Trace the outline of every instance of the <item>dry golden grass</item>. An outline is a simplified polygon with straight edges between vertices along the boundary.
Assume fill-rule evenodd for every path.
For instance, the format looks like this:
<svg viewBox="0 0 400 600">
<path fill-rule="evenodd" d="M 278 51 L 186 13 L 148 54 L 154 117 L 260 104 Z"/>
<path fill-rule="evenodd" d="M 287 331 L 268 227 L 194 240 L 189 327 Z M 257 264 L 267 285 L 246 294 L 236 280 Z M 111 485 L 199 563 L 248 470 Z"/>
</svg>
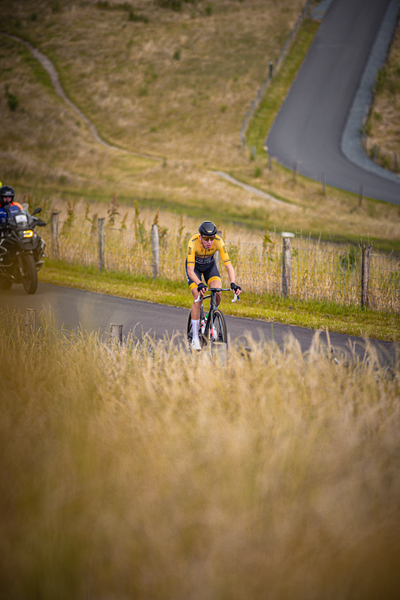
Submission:
<svg viewBox="0 0 400 600">
<path fill-rule="evenodd" d="M 111 349 L 92 336 L 58 334 L 43 319 L 40 330 L 30 335 L 15 316 L 1 314 L 0 336 L 0 442 L 2 462 L 0 489 L 0 571 L 4 598 L 13 599 L 128 598 L 187 599 L 241 598 L 285 600 L 290 598 L 372 600 L 397 598 L 400 589 L 399 456 L 399 368 L 395 366 L 391 375 L 378 366 L 372 353 L 369 362 L 344 367 L 328 361 L 316 342 L 308 355 L 302 355 L 296 342 L 290 340 L 283 349 L 252 344 L 251 361 L 232 349 L 227 363 L 210 363 L 206 354 L 194 360 L 170 343 Z"/>
<path fill-rule="evenodd" d="M 129 171 L 132 176 L 148 167 L 151 162 L 136 158 L 131 158 L 117 151 L 111 150 L 97 143 L 76 114 L 54 92 L 45 75 L 26 47 L 8 38 L 1 37 L 0 59 L 3 83 L 2 87 L 9 86 L 9 91 L 18 97 L 19 103 L 15 112 L 8 109 L 6 96 L 2 89 L 0 95 L 0 112 L 2 117 L 1 177 L 3 181 L 22 180 L 25 184 L 34 188 L 41 184 L 71 189 L 88 186 L 97 188 L 96 179 L 99 174 L 107 180 L 112 181 L 129 160 Z M 39 79 L 44 80 L 45 86 Z"/>
</svg>

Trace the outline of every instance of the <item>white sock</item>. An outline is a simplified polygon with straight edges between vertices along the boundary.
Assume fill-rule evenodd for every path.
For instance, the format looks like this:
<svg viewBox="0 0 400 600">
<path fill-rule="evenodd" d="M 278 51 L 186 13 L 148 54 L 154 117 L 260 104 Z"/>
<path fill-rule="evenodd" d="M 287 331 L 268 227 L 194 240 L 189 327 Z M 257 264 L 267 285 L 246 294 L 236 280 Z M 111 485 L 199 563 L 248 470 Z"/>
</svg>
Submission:
<svg viewBox="0 0 400 600">
<path fill-rule="evenodd" d="M 191 322 L 192 326 L 192 340 L 199 339 L 199 330 L 200 320 L 193 320 L 192 318 Z"/>
</svg>

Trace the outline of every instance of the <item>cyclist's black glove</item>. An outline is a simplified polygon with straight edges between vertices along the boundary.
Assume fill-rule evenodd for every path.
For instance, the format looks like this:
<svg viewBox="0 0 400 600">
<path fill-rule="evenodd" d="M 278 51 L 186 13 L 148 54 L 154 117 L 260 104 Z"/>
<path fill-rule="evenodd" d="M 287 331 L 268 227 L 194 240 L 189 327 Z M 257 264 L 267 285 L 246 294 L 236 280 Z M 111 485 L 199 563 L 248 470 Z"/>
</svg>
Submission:
<svg viewBox="0 0 400 600">
<path fill-rule="evenodd" d="M 235 284 L 236 283 L 231 283 L 230 286 L 232 291 L 234 291 L 236 293 L 237 290 L 240 290 L 241 292 L 241 287 Z"/>
<path fill-rule="evenodd" d="M 197 290 L 200 294 L 201 290 L 205 290 L 204 291 L 208 288 L 207 287 L 204 283 L 200 282 L 202 283 L 199 283 L 197 287 Z"/>
</svg>

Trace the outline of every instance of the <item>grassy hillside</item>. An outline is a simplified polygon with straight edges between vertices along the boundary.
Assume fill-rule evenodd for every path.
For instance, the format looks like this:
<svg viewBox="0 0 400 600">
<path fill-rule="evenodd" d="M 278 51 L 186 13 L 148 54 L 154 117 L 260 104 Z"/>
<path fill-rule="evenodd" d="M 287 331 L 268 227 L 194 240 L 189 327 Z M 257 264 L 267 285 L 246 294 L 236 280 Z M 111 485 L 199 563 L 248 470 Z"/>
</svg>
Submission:
<svg viewBox="0 0 400 600">
<path fill-rule="evenodd" d="M 1 179 L 15 186 L 20 195 L 30 193 L 53 199 L 82 198 L 109 202 L 114 191 L 123 202 L 131 204 L 136 197 L 144 207 L 200 218 L 208 218 L 261 232 L 266 222 L 271 229 L 287 229 L 337 240 L 354 241 L 369 239 L 386 249 L 399 249 L 400 217 L 399 208 L 366 199 L 360 207 L 357 196 L 327 188 L 324 194 L 321 185 L 299 177 L 294 182 L 291 173 L 275 165 L 269 172 L 262 144 L 272 117 L 286 93 L 319 25 L 306 21 L 282 70 L 267 93 L 263 107 L 249 130 L 249 145 L 256 130 L 258 152 L 254 161 L 250 159 L 249 150 L 241 148 L 239 134 L 242 121 L 268 71 L 268 61 L 277 57 L 304 3 L 299 0 L 233 0 L 181 2 L 181 10 L 173 10 L 168 1 L 138 0 L 133 3 L 47 0 L 12 3 L 1 0 L 2 30 L 28 40 L 53 61 L 67 95 L 95 125 L 103 139 L 125 149 L 125 153 L 98 143 L 80 117 L 54 92 L 48 75 L 24 45 L 3 36 L 0 49 Z M 283 200 L 279 203 L 259 197 L 219 178 L 213 169 L 225 170 Z"/>
<path fill-rule="evenodd" d="M 86 113 L 106 139 L 128 149 L 174 159 L 188 159 L 227 166 L 241 159 L 238 131 L 245 112 L 268 69 L 268 60 L 277 55 L 297 17 L 302 4 L 302 0 L 287 0 L 279 3 L 272 0 L 222 0 L 213 4 L 200 1 L 195 4 L 184 2 L 181 11 L 162 8 L 152 0 L 138 0 L 134 3 L 92 2 L 40 2 L 40 9 L 35 1 L 22 3 L 14 7 L 7 2 L 2 2 L 2 13 L 7 23 L 7 30 L 30 40 L 49 56 L 60 72 L 60 79 L 70 98 Z M 130 20 L 131 14 L 146 18 L 147 22 Z"/>
</svg>

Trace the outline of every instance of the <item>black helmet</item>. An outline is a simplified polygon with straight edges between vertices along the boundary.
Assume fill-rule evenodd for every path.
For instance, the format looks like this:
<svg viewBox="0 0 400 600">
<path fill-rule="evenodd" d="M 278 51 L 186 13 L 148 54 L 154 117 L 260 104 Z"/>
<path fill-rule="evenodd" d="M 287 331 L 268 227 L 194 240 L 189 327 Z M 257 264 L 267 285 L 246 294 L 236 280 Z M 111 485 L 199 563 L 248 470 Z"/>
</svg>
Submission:
<svg viewBox="0 0 400 600">
<path fill-rule="evenodd" d="M 9 186 L 5 185 L 0 188 L 0 205 L 3 206 L 12 203 L 14 199 L 15 193 L 13 188 Z"/>
<path fill-rule="evenodd" d="M 217 229 L 216 225 L 212 222 L 208 221 L 205 221 L 200 224 L 198 230 L 201 236 L 215 236 L 217 233 Z"/>
</svg>

